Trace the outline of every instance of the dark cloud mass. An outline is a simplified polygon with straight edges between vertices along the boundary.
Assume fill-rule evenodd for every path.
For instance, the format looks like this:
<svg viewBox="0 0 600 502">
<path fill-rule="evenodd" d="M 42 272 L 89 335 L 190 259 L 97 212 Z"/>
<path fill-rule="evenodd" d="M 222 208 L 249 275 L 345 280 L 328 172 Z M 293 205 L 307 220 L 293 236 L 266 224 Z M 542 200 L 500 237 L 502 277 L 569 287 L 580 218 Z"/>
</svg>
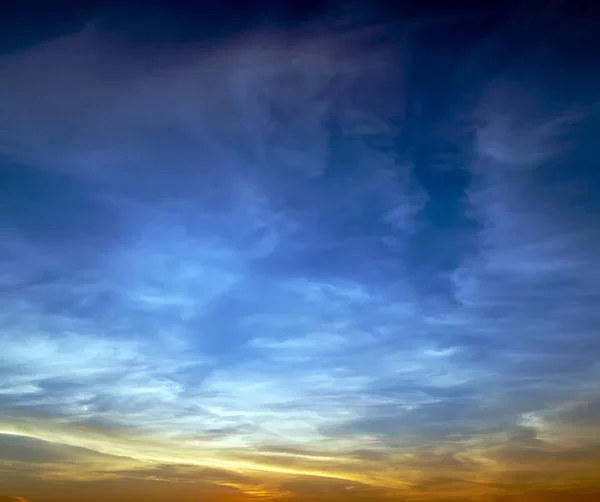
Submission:
<svg viewBox="0 0 600 502">
<path fill-rule="evenodd" d="M 25 18 L 17 7 L 1 21 L 0 66 L 0 493 L 0 501 L 127 500 L 276 500 L 526 501 L 595 500 L 600 462 L 600 358 L 600 251 L 598 150 L 600 73 L 595 11 L 561 2 L 456 3 L 455 9 L 430 1 L 395 6 L 382 2 L 295 2 L 201 7 L 63 6 Z"/>
</svg>

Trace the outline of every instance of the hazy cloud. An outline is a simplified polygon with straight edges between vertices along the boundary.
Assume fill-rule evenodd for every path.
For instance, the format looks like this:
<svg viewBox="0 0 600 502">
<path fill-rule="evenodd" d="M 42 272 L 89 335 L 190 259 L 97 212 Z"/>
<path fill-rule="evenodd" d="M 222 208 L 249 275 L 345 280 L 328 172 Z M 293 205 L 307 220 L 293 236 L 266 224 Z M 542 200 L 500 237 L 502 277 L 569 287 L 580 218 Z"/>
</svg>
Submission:
<svg viewBox="0 0 600 502">
<path fill-rule="evenodd" d="M 226 500 L 242 495 L 285 500 L 375 500 L 393 495 L 407 501 L 442 500 L 451 492 L 464 499 L 516 500 L 517 489 L 549 478 L 550 501 L 570 485 L 585 490 L 598 463 L 598 337 L 600 293 L 597 176 L 591 174 L 596 154 L 597 107 L 590 96 L 561 85 L 559 72 L 541 77 L 536 54 L 529 55 L 531 69 L 514 62 L 495 74 L 484 72 L 485 45 L 474 62 L 445 73 L 435 61 L 469 59 L 461 47 L 429 48 L 420 31 L 406 28 L 404 38 L 391 36 L 389 27 L 289 32 L 260 30 L 211 44 L 181 43 L 151 53 L 94 24 L 0 58 L 0 267 L 0 453 L 3 472 L 44 482 L 74 479 L 118 488 L 123 483 L 169 482 L 184 498 L 200 487 Z M 450 104 L 464 79 L 466 99 Z"/>
</svg>

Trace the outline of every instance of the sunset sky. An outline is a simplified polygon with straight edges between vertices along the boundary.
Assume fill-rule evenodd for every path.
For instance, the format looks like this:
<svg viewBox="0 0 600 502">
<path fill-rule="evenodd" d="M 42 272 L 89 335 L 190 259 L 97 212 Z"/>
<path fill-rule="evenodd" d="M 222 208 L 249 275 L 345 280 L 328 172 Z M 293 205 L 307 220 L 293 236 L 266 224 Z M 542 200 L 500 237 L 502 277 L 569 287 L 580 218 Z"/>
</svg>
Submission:
<svg viewBox="0 0 600 502">
<path fill-rule="evenodd" d="M 0 502 L 336 502 L 590 502 L 600 500 L 600 32 L 593 3 L 554 1 L 453 2 L 435 1 L 205 1 L 196 5 L 77 2 L 0 11 Z"/>
</svg>

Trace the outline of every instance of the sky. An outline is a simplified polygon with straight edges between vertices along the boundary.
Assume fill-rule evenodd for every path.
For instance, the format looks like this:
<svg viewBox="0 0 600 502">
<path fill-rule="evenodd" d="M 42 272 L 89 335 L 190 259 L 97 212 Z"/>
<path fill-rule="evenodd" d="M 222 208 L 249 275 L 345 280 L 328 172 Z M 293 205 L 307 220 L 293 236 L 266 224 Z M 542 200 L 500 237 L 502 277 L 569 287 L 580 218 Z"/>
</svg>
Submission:
<svg viewBox="0 0 600 502">
<path fill-rule="evenodd" d="M 591 4 L 558 1 L 428 2 L 205 2 L 197 6 L 55 3 L 39 10 L 14 7 L 0 20 L 0 502 L 135 502 L 139 501 L 280 502 L 590 502 L 600 497 L 600 210 L 598 21 Z"/>
</svg>

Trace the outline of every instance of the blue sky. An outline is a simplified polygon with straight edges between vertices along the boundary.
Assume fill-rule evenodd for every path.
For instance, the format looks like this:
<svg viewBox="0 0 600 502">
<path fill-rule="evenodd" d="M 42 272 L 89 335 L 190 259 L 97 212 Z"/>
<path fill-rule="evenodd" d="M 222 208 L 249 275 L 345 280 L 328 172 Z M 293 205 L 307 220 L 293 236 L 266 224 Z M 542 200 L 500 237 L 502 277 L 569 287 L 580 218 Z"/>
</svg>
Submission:
<svg viewBox="0 0 600 502">
<path fill-rule="evenodd" d="M 259 29 L 210 43 L 188 42 L 151 50 L 93 22 L 78 30 L 0 56 L 0 455 L 4 478 L 90 482 L 162 478 L 178 486 L 190 480 L 251 497 L 303 497 L 322 481 L 333 490 L 378 490 L 421 501 L 453 490 L 477 499 L 496 487 L 554 476 L 556 487 L 587 483 L 589 464 L 598 460 L 599 367 L 598 177 L 595 168 L 598 108 L 593 86 L 581 78 L 583 63 L 560 55 L 548 35 L 541 34 L 517 57 L 489 63 L 500 52 L 495 41 L 467 51 L 462 46 L 434 47 L 412 34 L 373 44 L 390 29 L 280 31 Z M 430 79 L 434 61 L 460 57 L 461 64 Z"/>
</svg>

